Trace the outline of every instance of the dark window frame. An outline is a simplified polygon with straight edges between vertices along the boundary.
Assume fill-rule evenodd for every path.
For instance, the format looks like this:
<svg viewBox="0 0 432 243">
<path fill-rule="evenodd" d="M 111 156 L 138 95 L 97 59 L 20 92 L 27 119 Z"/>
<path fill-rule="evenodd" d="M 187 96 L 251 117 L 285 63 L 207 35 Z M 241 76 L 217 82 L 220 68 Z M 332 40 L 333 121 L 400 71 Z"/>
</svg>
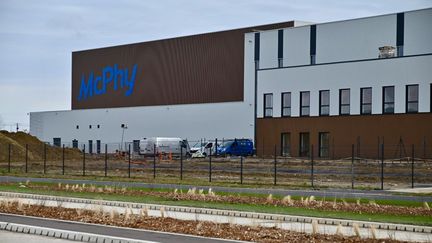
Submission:
<svg viewBox="0 0 432 243">
<path fill-rule="evenodd" d="M 320 90 L 319 93 L 319 116 L 329 116 L 330 114 L 330 90 Z M 322 102 L 322 95 L 324 92 L 328 92 L 328 105 L 323 105 Z M 326 107 L 328 108 L 328 112 L 327 114 L 323 114 L 322 109 L 323 108 L 325 108 Z"/>
<path fill-rule="evenodd" d="M 291 92 L 282 92 L 281 95 L 281 117 L 291 117 L 291 110 L 292 112 L 291 106 L 292 100 L 292 96 Z M 285 106 L 284 101 L 284 96 L 286 95 L 289 94 L 290 104 L 289 106 Z M 284 109 L 288 109 L 289 107 L 289 111 L 290 111 L 288 115 L 285 115 L 284 110 Z"/>
<path fill-rule="evenodd" d="M 405 112 L 408 113 L 418 113 L 419 111 L 419 92 L 419 85 L 417 84 L 411 84 L 406 86 L 405 90 L 406 88 L 405 105 Z M 409 87 L 417 87 L 417 100 L 415 101 L 409 101 L 409 96 L 408 98 L 409 91 L 408 93 Z M 411 104 L 417 104 L 416 111 L 408 111 L 408 105 Z"/>
<path fill-rule="evenodd" d="M 281 141 L 280 139 L 281 144 L 280 144 L 281 146 L 281 150 L 279 151 L 281 151 L 280 155 L 283 156 L 291 156 L 291 133 L 289 132 L 282 132 L 281 135 Z M 284 138 L 283 140 L 284 135 L 288 135 L 289 140 L 288 143 L 289 145 L 284 147 Z M 283 149 L 286 148 L 288 149 Z M 284 152 L 287 151 L 286 153 Z"/>
<path fill-rule="evenodd" d="M 263 113 L 264 111 L 263 116 L 265 118 L 269 118 L 273 117 L 273 93 L 264 93 L 263 96 L 264 100 L 263 101 Z M 271 97 L 272 102 L 271 107 L 267 107 L 266 100 L 267 100 L 266 98 L 269 94 Z M 271 110 L 271 115 L 265 115 L 267 114 L 266 112 L 267 110 Z"/>
<path fill-rule="evenodd" d="M 360 89 L 360 114 L 363 115 L 368 115 L 372 114 L 373 92 L 373 91 L 372 87 L 364 87 Z M 370 103 L 366 103 L 363 99 L 363 94 L 365 90 L 370 90 L 371 92 L 371 99 Z M 363 111 L 363 107 L 367 105 L 370 105 L 370 112 L 368 113 Z"/>
<path fill-rule="evenodd" d="M 382 114 L 394 114 L 395 112 L 395 86 L 383 86 L 382 89 Z M 386 102 L 385 99 L 385 95 L 387 87 L 388 88 L 393 88 L 393 101 L 391 102 Z M 393 105 L 393 109 L 392 112 L 386 112 L 385 110 L 385 106 L 391 104 Z"/>
<path fill-rule="evenodd" d="M 350 105 L 351 93 L 349 88 L 345 88 L 343 89 L 339 89 L 339 115 L 350 115 L 351 113 Z M 348 103 L 342 103 L 342 92 L 344 91 L 348 91 Z M 348 113 L 342 113 L 342 108 L 344 107 L 348 107 Z"/>
<path fill-rule="evenodd" d="M 310 115 L 310 91 L 300 91 L 300 116 L 305 117 L 311 116 Z M 302 98 L 303 96 L 301 95 L 308 93 L 309 97 L 309 105 L 307 106 L 303 105 Z M 308 112 L 307 114 L 303 114 L 303 108 L 308 108 Z"/>
<path fill-rule="evenodd" d="M 330 132 L 319 132 L 318 135 L 318 156 L 321 157 L 328 158 L 330 155 Z M 325 147 L 323 147 L 321 140 L 321 136 L 325 134 L 328 134 L 328 145 Z M 323 155 L 322 153 L 322 149 L 326 149 L 327 151 L 327 155 Z"/>
<path fill-rule="evenodd" d="M 308 132 L 300 132 L 299 135 L 299 157 L 306 157 L 310 156 L 310 133 Z M 308 136 L 308 144 L 307 148 L 305 148 L 301 145 L 303 145 L 302 140 L 303 136 L 301 135 L 305 135 L 307 134 Z"/>
</svg>

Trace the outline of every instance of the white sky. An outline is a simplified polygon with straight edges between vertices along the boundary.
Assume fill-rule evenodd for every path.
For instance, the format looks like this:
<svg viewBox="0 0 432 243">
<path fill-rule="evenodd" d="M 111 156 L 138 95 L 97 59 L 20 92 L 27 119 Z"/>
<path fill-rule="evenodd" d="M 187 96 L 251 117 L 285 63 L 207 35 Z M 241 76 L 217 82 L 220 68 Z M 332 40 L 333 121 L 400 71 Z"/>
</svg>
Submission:
<svg viewBox="0 0 432 243">
<path fill-rule="evenodd" d="M 71 105 L 71 51 L 152 40 L 270 23 L 294 20 L 312 21 L 317 23 L 377 15 L 432 7 L 432 0 L 235 0 L 127 0 L 123 1 L 93 0 L 0 0 L 0 129 L 10 129 L 12 124 L 17 122 L 28 128 L 29 120 L 28 111 L 69 110 Z"/>
</svg>

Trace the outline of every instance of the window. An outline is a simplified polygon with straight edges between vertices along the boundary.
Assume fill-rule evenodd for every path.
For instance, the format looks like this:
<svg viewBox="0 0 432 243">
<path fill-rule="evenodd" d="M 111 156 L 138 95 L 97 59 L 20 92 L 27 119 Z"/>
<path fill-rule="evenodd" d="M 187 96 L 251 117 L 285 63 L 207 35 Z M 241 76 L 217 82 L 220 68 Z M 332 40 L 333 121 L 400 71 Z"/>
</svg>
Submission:
<svg viewBox="0 0 432 243">
<path fill-rule="evenodd" d="M 282 107 L 281 114 L 282 117 L 286 117 L 291 116 L 291 92 L 284 92 L 286 93 L 282 93 L 281 100 L 282 105 L 280 106 Z"/>
<path fill-rule="evenodd" d="M 273 115 L 273 94 L 264 94 L 264 117 L 272 117 Z"/>
<path fill-rule="evenodd" d="M 98 130 L 100 127 L 100 125 L 97 125 Z"/>
<path fill-rule="evenodd" d="M 300 116 L 309 116 L 310 114 L 310 92 L 308 91 L 303 91 L 305 92 L 300 92 Z"/>
<path fill-rule="evenodd" d="M 330 137 L 328 132 L 320 132 L 319 135 L 319 157 L 328 157 L 329 155 L 329 145 Z"/>
<path fill-rule="evenodd" d="M 93 140 L 89 140 L 88 143 L 88 151 L 91 155 L 93 152 Z"/>
<path fill-rule="evenodd" d="M 76 129 L 79 129 L 79 125 L 76 125 Z"/>
<path fill-rule="evenodd" d="M 403 56 L 403 46 L 397 46 L 397 56 L 399 57 Z"/>
<path fill-rule="evenodd" d="M 300 133 L 300 148 L 299 155 L 302 156 L 309 156 L 309 133 Z"/>
<path fill-rule="evenodd" d="M 74 148 L 78 148 L 78 140 L 74 139 L 73 141 L 72 139 L 72 147 Z"/>
<path fill-rule="evenodd" d="M 418 108 L 419 92 L 419 86 L 417 85 L 407 85 L 406 88 L 406 112 L 409 113 L 414 113 L 418 112 Z"/>
<path fill-rule="evenodd" d="M 366 88 L 361 88 L 361 114 L 371 114 L 372 110 L 372 88 L 370 87 Z"/>
<path fill-rule="evenodd" d="M 329 114 L 330 96 L 330 91 L 328 90 L 321 90 L 319 94 L 319 108 L 320 106 L 319 115 L 322 116 L 328 116 Z"/>
<path fill-rule="evenodd" d="M 383 87 L 383 113 L 386 114 L 390 114 L 394 113 L 394 86 L 386 86 L 388 87 Z"/>
<path fill-rule="evenodd" d="M 349 115 L 350 113 L 350 89 L 340 89 L 339 94 L 339 114 L 342 115 Z"/>
<path fill-rule="evenodd" d="M 281 156 L 290 156 L 290 133 L 281 133 Z"/>
<path fill-rule="evenodd" d="M 311 55 L 311 65 L 317 64 L 316 63 L 316 56 L 315 55 Z"/>
<path fill-rule="evenodd" d="M 92 129 L 92 125 L 89 125 L 89 129 Z"/>
<path fill-rule="evenodd" d="M 96 140 L 96 146 L 97 154 L 100 154 L 101 152 L 101 140 Z"/>
</svg>

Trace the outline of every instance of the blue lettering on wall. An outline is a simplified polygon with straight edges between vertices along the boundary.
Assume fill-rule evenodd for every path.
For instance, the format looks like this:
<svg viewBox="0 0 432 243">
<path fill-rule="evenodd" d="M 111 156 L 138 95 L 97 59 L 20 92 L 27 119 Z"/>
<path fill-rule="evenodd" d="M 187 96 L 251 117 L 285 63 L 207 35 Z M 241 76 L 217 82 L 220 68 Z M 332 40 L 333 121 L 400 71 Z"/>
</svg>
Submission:
<svg viewBox="0 0 432 243">
<path fill-rule="evenodd" d="M 102 95 L 106 93 L 109 86 L 112 86 L 114 91 L 120 90 L 125 90 L 124 96 L 130 96 L 133 92 L 137 69 L 137 64 L 134 65 L 131 72 L 129 72 L 128 68 L 120 69 L 116 63 L 112 66 L 107 66 L 102 69 L 102 76 L 95 76 L 93 72 L 90 73 L 87 79 L 83 73 L 81 77 L 81 82 L 78 100 L 84 100 L 93 96 Z"/>
</svg>

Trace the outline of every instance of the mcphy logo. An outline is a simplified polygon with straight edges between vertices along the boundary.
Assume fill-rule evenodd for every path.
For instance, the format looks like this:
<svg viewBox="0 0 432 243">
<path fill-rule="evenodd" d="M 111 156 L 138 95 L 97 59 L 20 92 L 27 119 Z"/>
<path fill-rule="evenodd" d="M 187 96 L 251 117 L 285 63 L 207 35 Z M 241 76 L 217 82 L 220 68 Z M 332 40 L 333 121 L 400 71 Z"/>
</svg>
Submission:
<svg viewBox="0 0 432 243">
<path fill-rule="evenodd" d="M 131 72 L 129 72 L 128 68 L 120 69 L 116 63 L 112 66 L 107 66 L 103 68 L 101 76 L 95 76 L 93 72 L 90 73 L 88 77 L 86 83 L 86 78 L 84 74 L 82 74 L 80 90 L 78 100 L 84 100 L 90 98 L 94 95 L 102 95 L 106 93 L 108 88 L 112 86 L 115 91 L 119 90 L 117 89 L 125 90 L 125 96 L 130 96 L 133 92 L 135 81 L 137 69 L 137 64 L 134 65 Z"/>
</svg>

